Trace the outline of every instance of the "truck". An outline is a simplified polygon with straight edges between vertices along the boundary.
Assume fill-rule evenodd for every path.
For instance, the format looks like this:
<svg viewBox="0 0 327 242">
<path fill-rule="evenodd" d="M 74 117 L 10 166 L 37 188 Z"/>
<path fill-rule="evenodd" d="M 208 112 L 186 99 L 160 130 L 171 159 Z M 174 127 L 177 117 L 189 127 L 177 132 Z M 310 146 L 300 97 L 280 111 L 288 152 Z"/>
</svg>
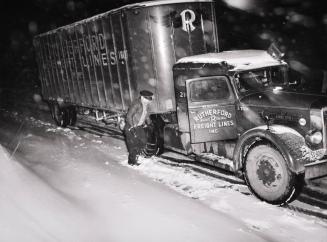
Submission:
<svg viewBox="0 0 327 242">
<path fill-rule="evenodd" d="M 327 144 L 327 98 L 320 95 L 300 92 L 293 83 L 288 80 L 288 65 L 282 58 L 282 54 L 274 45 L 267 50 L 247 50 L 219 51 L 215 4 L 212 0 L 167 0 L 132 4 L 35 36 L 34 42 L 42 90 L 43 99 L 48 102 L 55 122 L 60 126 L 74 125 L 77 119 L 88 119 L 102 127 L 106 126 L 118 129 L 123 126 L 124 118 L 129 106 L 138 96 L 139 91 L 145 89 L 154 92 L 154 99 L 150 108 L 153 130 L 149 137 L 150 155 L 159 154 L 167 149 L 190 157 L 197 162 L 205 163 L 234 173 L 245 181 L 252 193 L 260 199 L 269 203 L 278 205 L 290 202 L 297 198 L 307 180 L 327 176 L 326 148 Z"/>
</svg>

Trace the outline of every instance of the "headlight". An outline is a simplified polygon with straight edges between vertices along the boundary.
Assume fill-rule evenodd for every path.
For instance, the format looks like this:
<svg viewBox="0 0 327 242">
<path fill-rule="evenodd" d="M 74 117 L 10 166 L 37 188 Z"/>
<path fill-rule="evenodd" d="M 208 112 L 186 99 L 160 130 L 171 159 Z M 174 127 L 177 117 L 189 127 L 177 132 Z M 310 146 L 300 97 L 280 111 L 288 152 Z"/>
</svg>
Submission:
<svg viewBox="0 0 327 242">
<path fill-rule="evenodd" d="M 320 144 L 322 141 L 323 137 L 321 132 L 318 131 L 312 134 L 313 135 L 308 136 L 308 138 L 310 142 L 310 143 L 315 144 Z"/>
<path fill-rule="evenodd" d="M 311 129 L 314 130 L 322 130 L 323 126 L 322 119 L 321 110 L 317 109 L 314 109 L 310 111 L 310 119 Z"/>
</svg>

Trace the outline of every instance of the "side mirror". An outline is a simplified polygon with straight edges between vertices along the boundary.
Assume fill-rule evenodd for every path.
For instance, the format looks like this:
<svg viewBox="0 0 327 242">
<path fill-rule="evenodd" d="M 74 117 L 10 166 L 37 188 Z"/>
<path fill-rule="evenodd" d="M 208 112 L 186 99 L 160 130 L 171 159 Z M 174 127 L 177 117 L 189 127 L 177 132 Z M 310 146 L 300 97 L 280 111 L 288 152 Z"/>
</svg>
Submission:
<svg viewBox="0 0 327 242">
<path fill-rule="evenodd" d="M 275 43 L 271 43 L 271 45 L 269 47 L 267 51 L 269 55 L 270 55 L 275 59 L 279 60 L 280 61 L 283 57 L 286 54 L 284 53 L 279 49 Z"/>
</svg>

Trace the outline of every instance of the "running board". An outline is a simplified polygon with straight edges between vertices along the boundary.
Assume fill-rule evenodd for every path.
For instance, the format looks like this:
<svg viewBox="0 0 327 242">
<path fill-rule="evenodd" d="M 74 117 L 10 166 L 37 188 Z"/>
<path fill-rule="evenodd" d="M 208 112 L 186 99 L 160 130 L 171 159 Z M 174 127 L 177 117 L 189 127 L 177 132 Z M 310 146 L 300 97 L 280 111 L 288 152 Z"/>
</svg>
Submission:
<svg viewBox="0 0 327 242">
<path fill-rule="evenodd" d="M 202 153 L 196 155 L 196 159 L 197 161 L 205 163 L 231 172 L 234 172 L 234 168 L 233 161 L 224 157 L 220 156 L 210 153 Z"/>
<path fill-rule="evenodd" d="M 220 156 L 210 153 L 203 153 L 195 155 L 186 155 L 178 153 L 168 151 L 159 156 L 165 158 L 167 158 L 175 161 L 184 162 L 188 162 L 192 163 L 197 162 L 203 163 L 208 165 L 222 169 L 226 171 L 232 172 L 234 173 L 233 165 L 233 161 L 224 157 Z"/>
</svg>

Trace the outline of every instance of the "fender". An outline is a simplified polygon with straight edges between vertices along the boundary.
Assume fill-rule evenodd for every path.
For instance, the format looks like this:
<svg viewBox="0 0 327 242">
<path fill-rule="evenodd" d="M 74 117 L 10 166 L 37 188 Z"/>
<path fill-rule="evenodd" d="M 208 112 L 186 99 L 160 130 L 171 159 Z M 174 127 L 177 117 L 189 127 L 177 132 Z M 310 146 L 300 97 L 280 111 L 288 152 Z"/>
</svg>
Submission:
<svg viewBox="0 0 327 242">
<path fill-rule="evenodd" d="M 267 125 L 263 125 L 249 130 L 244 133 L 239 139 L 236 145 L 233 155 L 234 168 L 236 173 L 240 173 L 244 165 L 246 155 L 250 148 L 254 145 L 259 142 L 269 142 L 279 150 L 285 159 L 290 170 L 297 174 L 303 173 L 305 169 L 304 164 L 304 160 L 301 149 L 306 145 L 304 137 L 294 129 L 280 125 L 271 125 L 268 130 Z"/>
</svg>

